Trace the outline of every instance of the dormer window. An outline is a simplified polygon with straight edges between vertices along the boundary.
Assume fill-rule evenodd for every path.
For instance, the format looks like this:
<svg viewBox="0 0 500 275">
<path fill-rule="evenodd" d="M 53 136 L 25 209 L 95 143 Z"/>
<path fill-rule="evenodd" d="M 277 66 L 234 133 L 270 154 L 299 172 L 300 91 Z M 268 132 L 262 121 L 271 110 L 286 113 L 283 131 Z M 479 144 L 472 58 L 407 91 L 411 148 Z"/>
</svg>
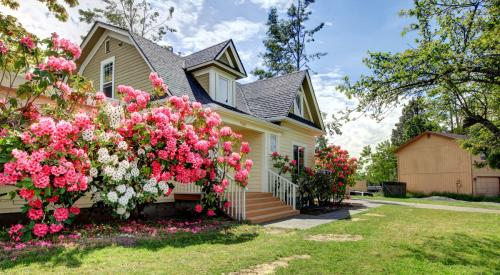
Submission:
<svg viewBox="0 0 500 275">
<path fill-rule="evenodd" d="M 233 81 L 217 73 L 216 78 L 215 100 L 221 103 L 232 106 L 233 104 Z"/>
<path fill-rule="evenodd" d="M 297 115 L 302 117 L 303 115 L 303 100 L 302 93 L 298 93 L 295 98 L 294 105 L 294 113 Z"/>
</svg>

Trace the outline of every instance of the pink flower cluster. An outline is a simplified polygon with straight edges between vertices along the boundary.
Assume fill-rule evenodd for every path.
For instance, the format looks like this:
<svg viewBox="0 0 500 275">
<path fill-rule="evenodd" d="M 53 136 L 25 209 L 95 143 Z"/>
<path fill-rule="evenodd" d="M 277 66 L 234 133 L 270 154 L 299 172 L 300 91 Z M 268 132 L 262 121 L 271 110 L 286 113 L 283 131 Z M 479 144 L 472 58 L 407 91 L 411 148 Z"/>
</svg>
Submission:
<svg viewBox="0 0 500 275">
<path fill-rule="evenodd" d="M 61 38 L 56 34 L 58 33 L 53 33 L 52 36 L 52 42 L 53 46 L 52 46 L 54 50 L 62 50 L 66 52 L 70 53 L 75 60 L 79 58 L 81 54 L 81 50 L 79 46 L 76 44 L 67 39 Z"/>
<path fill-rule="evenodd" d="M 149 77 L 150 80 L 152 84 L 155 89 L 160 89 L 167 92 L 168 88 L 164 83 L 163 79 L 159 77 L 157 73 L 153 72 L 152 72 Z"/>
<path fill-rule="evenodd" d="M 21 46 L 22 45 L 24 46 L 31 51 L 32 50 L 36 47 L 34 42 L 30 36 L 28 35 L 27 35 L 20 39 Z"/>
<path fill-rule="evenodd" d="M 93 126 L 92 121 L 86 114 L 78 113 L 72 121 L 61 120 L 57 121 L 50 117 L 41 117 L 19 136 L 23 143 L 22 148 L 12 150 L 12 160 L 4 164 L 3 170 L 0 174 L 0 185 L 6 184 L 19 186 L 18 194 L 26 203 L 26 214 L 29 219 L 36 222 L 33 226 L 12 226 L 10 234 L 14 240 L 19 239 L 27 231 L 31 230 L 36 237 L 44 237 L 49 233 L 54 234 L 64 229 L 62 224 L 79 213 L 79 209 L 70 206 L 86 192 L 88 187 L 86 174 L 90 166 L 90 162 L 84 150 L 77 145 L 83 130 Z"/>
<path fill-rule="evenodd" d="M 76 69 L 76 65 L 74 61 L 70 60 L 67 59 L 63 57 L 49 56 L 47 62 L 44 64 L 40 64 L 40 69 L 45 70 L 47 70 L 53 72 L 64 72 L 70 74 L 72 74 Z"/>
<path fill-rule="evenodd" d="M 0 41 L 0 54 L 4 54 L 3 55 L 7 54 L 8 50 L 8 48 L 4 43 L 3 41 Z"/>
</svg>

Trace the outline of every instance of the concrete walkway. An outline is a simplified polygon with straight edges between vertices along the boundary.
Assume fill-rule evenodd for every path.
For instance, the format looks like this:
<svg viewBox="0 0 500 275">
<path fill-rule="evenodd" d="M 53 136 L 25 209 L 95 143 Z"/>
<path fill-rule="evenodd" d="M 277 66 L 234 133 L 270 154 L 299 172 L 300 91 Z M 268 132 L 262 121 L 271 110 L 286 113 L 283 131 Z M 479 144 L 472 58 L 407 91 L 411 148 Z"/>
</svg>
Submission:
<svg viewBox="0 0 500 275">
<path fill-rule="evenodd" d="M 417 208 L 428 209 L 444 210 L 462 212 L 481 213 L 496 214 L 500 214 L 500 210 L 469 207 L 452 206 L 418 203 L 401 202 L 380 200 L 360 199 L 345 200 L 345 202 L 353 204 L 353 206 L 340 209 L 339 210 L 324 214 L 315 216 L 302 214 L 295 217 L 263 224 L 266 227 L 296 229 L 307 229 L 335 221 L 349 218 L 353 215 L 366 211 L 384 204 L 393 205 L 405 206 Z"/>
<path fill-rule="evenodd" d="M 469 207 L 442 205 L 423 203 L 412 203 L 408 202 L 388 201 L 380 200 L 360 199 L 352 199 L 347 202 L 352 202 L 364 204 L 385 204 L 394 205 L 407 206 L 416 208 L 429 209 L 444 210 L 462 212 L 482 213 L 495 214 L 500 214 L 500 210 L 470 207 Z"/>
<path fill-rule="evenodd" d="M 320 215 L 307 215 L 303 214 L 290 218 L 284 220 L 276 221 L 264 224 L 265 227 L 285 228 L 292 229 L 307 229 L 324 224 L 332 222 L 338 220 L 350 218 L 351 216 L 368 210 L 372 208 L 380 206 L 381 204 L 369 202 L 359 202 L 355 201 L 353 206 L 342 208 L 338 210 L 328 213 Z"/>
</svg>

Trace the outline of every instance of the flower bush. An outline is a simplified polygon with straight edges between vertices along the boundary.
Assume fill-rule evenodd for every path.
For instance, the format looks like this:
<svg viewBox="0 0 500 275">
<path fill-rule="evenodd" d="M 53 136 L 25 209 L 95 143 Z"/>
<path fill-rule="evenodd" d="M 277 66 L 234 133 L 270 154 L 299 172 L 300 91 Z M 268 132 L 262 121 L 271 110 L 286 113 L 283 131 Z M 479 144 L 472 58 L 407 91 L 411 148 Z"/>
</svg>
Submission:
<svg viewBox="0 0 500 275">
<path fill-rule="evenodd" d="M 69 84 L 76 83 L 73 73 L 76 68 L 74 61 L 81 53 L 78 46 L 66 40 L 61 40 L 55 34 L 49 39 L 40 41 L 14 24 L 8 29 L 4 22 L 0 25 L 1 41 L 0 64 L 3 69 L 2 80 L 7 71 L 24 72 L 27 82 L 16 89 L 16 97 L 10 97 L 8 103 L 4 98 L 0 103 L 0 120 L 1 124 L 0 147 L 0 185 L 13 185 L 17 190 L 11 193 L 12 197 L 17 195 L 25 201 L 22 211 L 30 222 L 12 226 L 8 232 L 12 239 L 17 241 L 30 239 L 34 236 L 41 238 L 59 232 L 79 214 L 80 210 L 73 206 L 76 200 L 84 195 L 88 187 L 87 172 L 91 164 L 85 151 L 84 131 L 94 127 L 89 115 L 75 111 L 75 106 L 84 100 L 86 91 L 77 84 L 75 90 L 62 81 L 67 78 Z M 33 103 L 41 96 L 51 96 L 56 104 L 50 108 L 39 108 Z M 14 73 L 9 73 L 9 79 L 15 77 Z M 11 29 L 20 31 L 15 33 Z"/>
<path fill-rule="evenodd" d="M 29 222 L 12 226 L 8 233 L 14 241 L 25 241 L 34 237 L 43 238 L 59 232 L 72 222 L 80 210 L 73 204 L 90 189 L 96 201 L 112 209 L 113 213 L 123 219 L 127 219 L 132 213 L 139 214 L 144 206 L 155 201 L 160 197 L 170 195 L 176 183 L 183 184 L 193 183 L 201 186 L 203 194 L 202 199 L 195 211 L 211 216 L 217 215 L 219 205 L 229 206 L 230 202 L 222 201 L 223 194 L 229 183 L 227 175 L 233 172 L 236 183 L 246 186 L 253 161 L 244 159 L 250 151 L 249 145 L 241 140 L 241 136 L 222 124 L 218 114 L 196 102 L 192 102 L 186 97 L 171 97 L 152 102 L 151 97 L 161 98 L 169 89 L 156 73 L 149 75 L 154 88 L 152 94 L 127 86 L 117 86 L 124 104 L 110 104 L 102 92 L 93 93 L 91 84 L 74 73 L 76 68 L 75 61 L 81 54 L 80 47 L 54 34 L 49 39 L 41 40 L 28 33 L 11 18 L 0 17 L 0 66 L 2 70 L 2 81 L 6 74 L 13 85 L 17 76 L 22 73 L 27 82 L 17 87 L 15 95 L 0 100 L 0 185 L 9 185 L 17 187 L 10 196 L 18 196 L 26 201 L 22 210 Z M 39 99 L 51 100 L 48 104 L 40 106 L 35 105 Z M 80 109 L 91 101 L 95 103 L 96 108 Z"/>
<path fill-rule="evenodd" d="M 299 167 L 295 160 L 290 160 L 288 156 L 283 156 L 276 152 L 272 153 L 271 157 L 274 167 L 280 175 L 289 176 L 293 182 L 297 185 L 302 207 L 316 205 L 325 206 L 333 204 L 340 204 L 346 195 L 347 185 L 353 186 L 354 182 L 354 176 L 357 166 L 357 162 L 356 158 L 350 158 L 348 152 L 335 145 L 331 145 L 326 148 L 315 153 L 315 165 L 313 168 L 307 167 Z"/>
<path fill-rule="evenodd" d="M 92 165 L 93 189 L 95 194 L 120 217 L 129 218 L 131 211 L 140 212 L 142 205 L 156 201 L 160 196 L 168 196 L 174 188 L 174 182 L 185 184 L 194 183 L 202 187 L 204 195 L 201 204 L 197 206 L 196 212 L 206 211 L 208 216 L 214 216 L 228 182 L 225 176 L 231 170 L 235 170 L 235 180 L 245 187 L 252 161 L 245 161 L 244 157 L 250 150 L 248 144 L 241 142 L 241 136 L 235 133 L 228 127 L 222 127 L 219 115 L 209 109 L 202 108 L 199 102 L 190 102 L 187 96 L 181 97 L 170 97 L 162 102 L 160 106 L 152 106 L 149 93 L 135 89 L 129 86 L 118 86 L 118 91 L 126 104 L 117 106 L 104 102 L 100 105 L 98 119 L 102 126 L 96 136 L 98 150 L 91 150 Z M 152 73 L 150 77 L 156 94 L 164 94 L 168 88 L 156 74 Z"/>
</svg>

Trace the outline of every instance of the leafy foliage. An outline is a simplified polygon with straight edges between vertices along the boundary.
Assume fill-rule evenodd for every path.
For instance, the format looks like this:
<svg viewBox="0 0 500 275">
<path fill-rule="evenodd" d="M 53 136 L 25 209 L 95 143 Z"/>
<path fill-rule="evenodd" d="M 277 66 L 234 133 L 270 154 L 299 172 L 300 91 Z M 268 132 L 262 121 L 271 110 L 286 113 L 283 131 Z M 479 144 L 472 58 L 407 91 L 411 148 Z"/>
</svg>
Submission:
<svg viewBox="0 0 500 275">
<path fill-rule="evenodd" d="M 434 114 L 429 110 L 429 106 L 422 97 L 418 97 L 409 101 L 409 102 L 403 109 L 398 123 L 396 123 L 395 127 L 392 131 L 391 140 L 392 145 L 399 146 L 405 143 L 420 134 L 426 131 L 441 131 L 442 127 L 439 125 L 439 121 L 435 119 Z"/>
<path fill-rule="evenodd" d="M 464 128 L 469 128 L 475 125 L 492 133 L 472 140 L 476 144 L 465 148 L 498 148 L 500 144 L 499 118 L 500 114 L 500 57 L 500 38 L 498 34 L 500 5 L 497 0 L 416 0 L 414 8 L 400 12 L 402 15 L 415 18 L 417 22 L 406 28 L 404 32 L 417 31 L 416 47 L 397 53 L 371 52 L 363 61 L 372 72 L 370 76 L 361 76 L 357 83 L 351 84 L 348 79 L 342 89 L 349 96 L 355 97 L 360 101 L 355 111 L 369 112 L 374 118 L 380 119 L 395 106 L 408 99 L 418 96 L 425 97 L 432 106 L 440 106 L 460 117 Z M 486 154 L 495 151 L 490 149 L 482 152 Z"/>
<path fill-rule="evenodd" d="M 379 185 L 383 182 L 388 181 L 397 181 L 397 160 L 394 153 L 395 147 L 388 140 L 377 144 L 374 153 L 370 146 L 364 146 L 360 159 L 361 168 L 358 176 L 362 179 L 366 179 L 369 184 Z"/>
<path fill-rule="evenodd" d="M 67 13 L 66 9 L 62 3 L 66 4 L 70 7 L 74 7 L 78 5 L 78 0 L 37 0 L 38 2 L 42 3 L 47 6 L 48 10 L 55 15 L 58 20 L 63 21 L 67 21 L 68 17 L 68 13 Z M 11 9 L 15 9 L 19 8 L 20 5 L 18 0 L 0 0 L 0 4 L 1 4 Z M 22 1 L 25 2 L 27 1 Z"/>
<path fill-rule="evenodd" d="M 90 23 L 101 20 L 120 27 L 127 29 L 144 37 L 152 39 L 154 41 L 160 41 L 169 32 L 177 31 L 166 24 L 172 17 L 174 12 L 174 8 L 170 6 L 166 16 L 159 12 L 162 8 L 155 6 L 150 0 L 101 0 L 105 5 L 105 9 L 96 8 L 84 10 L 79 9 L 80 21 Z"/>
<path fill-rule="evenodd" d="M 314 0 L 298 0 L 296 6 L 293 2 L 287 11 L 286 19 L 280 19 L 276 8 L 271 8 L 268 16 L 266 38 L 263 42 L 267 50 L 262 55 L 266 69 L 256 68 L 252 73 L 261 79 L 289 73 L 300 70 L 304 68 L 309 68 L 308 64 L 312 61 L 320 58 L 327 54 L 322 52 L 312 53 L 307 53 L 306 48 L 307 44 L 314 42 L 314 35 L 324 27 L 324 22 L 308 30 L 305 25 L 312 13 L 309 6 L 315 2 Z"/>
</svg>

